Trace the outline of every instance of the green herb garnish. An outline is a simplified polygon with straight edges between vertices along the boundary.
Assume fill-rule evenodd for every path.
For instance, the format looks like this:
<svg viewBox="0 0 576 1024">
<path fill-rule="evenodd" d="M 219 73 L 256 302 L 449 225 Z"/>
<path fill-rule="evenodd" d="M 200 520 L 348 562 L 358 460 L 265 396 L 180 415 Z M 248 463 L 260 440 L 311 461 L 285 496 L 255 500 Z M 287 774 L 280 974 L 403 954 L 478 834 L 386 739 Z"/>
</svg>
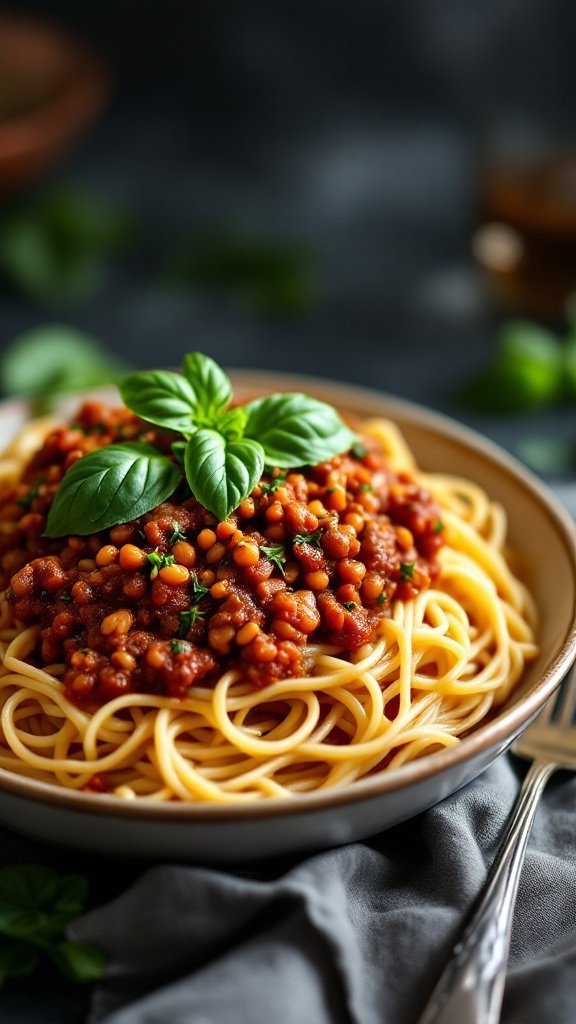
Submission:
<svg viewBox="0 0 576 1024">
<path fill-rule="evenodd" d="M 66 472 L 49 513 L 45 536 L 56 537 L 68 534 L 87 535 L 136 519 L 168 498 L 182 481 L 182 471 L 193 496 L 220 521 L 227 519 L 259 481 L 265 466 L 289 468 L 319 463 L 350 448 L 356 437 L 331 406 L 301 393 L 274 394 L 237 409 L 227 409 L 232 393 L 231 381 L 211 358 L 196 352 L 185 356 L 182 375 L 169 371 L 148 371 L 129 376 L 119 388 L 126 405 L 145 421 L 184 436 L 183 467 L 151 445 L 140 442 L 120 443 L 103 447 L 82 457 Z"/>
<path fill-rule="evenodd" d="M 434 524 L 433 531 L 435 533 L 440 533 L 444 531 L 445 527 L 443 522 L 439 520 Z"/>
<path fill-rule="evenodd" d="M 191 598 L 194 604 L 196 604 L 204 598 L 209 592 L 209 588 L 206 587 L 201 583 L 196 575 L 194 575 L 192 581 L 192 591 Z"/>
<path fill-rule="evenodd" d="M 386 603 L 387 599 L 387 595 L 383 590 L 379 595 L 376 600 L 376 604 L 380 606 Z"/>
<path fill-rule="evenodd" d="M 118 359 L 103 348 L 94 338 L 79 330 L 60 324 L 48 324 L 25 332 L 13 339 L 0 358 L 0 386 L 6 395 L 24 395 L 33 399 L 38 412 L 45 411 L 56 396 L 89 388 L 101 386 L 118 380 L 127 372 L 127 367 Z"/>
<path fill-rule="evenodd" d="M 357 606 L 356 602 L 352 601 L 347 601 L 343 603 L 343 607 L 348 611 L 350 612 L 354 610 Z"/>
<path fill-rule="evenodd" d="M 70 190 L 58 190 L 4 208 L 0 225 L 0 274 L 5 282 L 29 299 L 46 304 L 73 302 L 95 291 L 105 283 L 110 254 L 130 243 L 136 234 L 130 220 L 95 197 Z"/>
<path fill-rule="evenodd" d="M 296 534 L 293 538 L 293 544 L 308 544 L 321 549 L 321 541 L 322 531 L 319 529 L 314 532 L 309 534 Z"/>
<path fill-rule="evenodd" d="M 9 976 L 23 976 L 33 973 L 43 957 L 48 957 L 63 972 L 74 981 L 89 982 L 101 978 L 104 970 L 104 957 L 100 950 L 88 944 L 65 939 L 65 931 L 68 925 L 83 912 L 87 893 L 87 880 L 77 875 L 61 875 L 47 867 L 29 864 L 0 868 L 0 985 Z"/>
<path fill-rule="evenodd" d="M 20 498 L 16 499 L 16 504 L 25 509 L 29 509 L 31 506 L 33 501 L 38 497 L 40 488 L 44 482 L 44 478 L 40 478 L 32 484 L 28 493 L 28 494 Z"/>
<path fill-rule="evenodd" d="M 263 494 L 268 495 L 273 494 L 286 482 L 286 473 L 280 473 L 269 482 L 262 482 L 260 485 Z"/>
<path fill-rule="evenodd" d="M 148 561 L 152 566 L 152 569 L 150 573 L 150 579 L 155 579 L 158 575 L 161 569 L 174 564 L 175 560 L 174 556 L 164 554 L 160 555 L 156 549 L 154 552 L 149 553 L 146 557 Z"/>
<path fill-rule="evenodd" d="M 273 563 L 284 577 L 285 574 L 284 566 L 286 562 L 286 554 L 283 545 L 275 545 L 271 546 L 261 546 L 260 549 L 267 559 Z"/>
<path fill-rule="evenodd" d="M 182 530 L 179 524 L 175 521 L 172 522 L 173 530 L 168 541 L 169 546 L 172 546 L 181 541 L 186 541 L 186 534 Z"/>
<path fill-rule="evenodd" d="M 189 609 L 181 611 L 179 613 L 180 624 L 177 635 L 179 639 L 184 639 L 187 635 L 189 630 L 195 623 L 204 619 L 205 612 L 195 605 Z"/>
<path fill-rule="evenodd" d="M 403 581 L 407 581 L 411 580 L 414 574 L 415 568 L 415 562 L 401 562 L 399 568 L 400 576 Z"/>
<path fill-rule="evenodd" d="M 177 640 L 173 639 L 170 642 L 171 653 L 174 655 L 177 655 L 185 652 L 189 650 L 189 644 L 180 639 Z"/>
<path fill-rule="evenodd" d="M 359 486 L 359 491 L 361 492 L 365 492 L 372 491 L 373 489 L 372 485 L 367 483 L 364 483 Z"/>
</svg>

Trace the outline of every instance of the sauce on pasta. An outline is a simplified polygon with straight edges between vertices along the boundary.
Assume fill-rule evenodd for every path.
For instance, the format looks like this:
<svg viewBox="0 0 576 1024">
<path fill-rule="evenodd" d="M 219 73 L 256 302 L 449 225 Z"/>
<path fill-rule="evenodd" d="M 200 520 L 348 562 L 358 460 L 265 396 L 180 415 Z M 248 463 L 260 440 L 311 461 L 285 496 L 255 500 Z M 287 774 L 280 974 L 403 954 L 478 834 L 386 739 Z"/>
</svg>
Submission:
<svg viewBox="0 0 576 1024">
<path fill-rule="evenodd" d="M 362 445 L 315 467 L 267 472 L 235 511 L 221 523 L 191 496 L 175 496 L 143 516 L 91 536 L 43 537 L 46 516 L 65 472 L 87 452 L 122 439 L 150 441 L 169 454 L 171 437 L 127 411 L 88 401 L 71 424 L 50 431 L 31 458 L 20 457 L 17 444 L 0 475 L 0 632 L 4 665 L 0 679 L 1 724 L 0 767 L 74 788 L 116 793 L 117 797 L 227 801 L 286 796 L 348 782 L 454 743 L 506 697 L 535 649 L 531 598 L 506 564 L 504 514 L 472 483 L 421 473 L 394 426 L 379 420 L 363 426 Z"/>
</svg>

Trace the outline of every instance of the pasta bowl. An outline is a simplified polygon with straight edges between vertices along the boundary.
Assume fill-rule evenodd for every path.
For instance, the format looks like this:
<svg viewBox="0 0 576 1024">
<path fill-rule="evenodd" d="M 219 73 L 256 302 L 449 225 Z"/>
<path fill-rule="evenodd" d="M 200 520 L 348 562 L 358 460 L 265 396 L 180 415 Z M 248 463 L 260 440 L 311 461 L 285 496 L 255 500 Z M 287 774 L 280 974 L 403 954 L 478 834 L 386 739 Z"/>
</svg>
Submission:
<svg viewBox="0 0 576 1024">
<path fill-rule="evenodd" d="M 454 474 L 474 481 L 505 508 L 509 522 L 509 543 L 521 563 L 521 575 L 536 601 L 538 652 L 503 705 L 456 744 L 393 768 L 371 774 L 353 783 L 286 797 L 242 803 L 157 802 L 151 799 L 123 800 L 108 794 L 66 789 L 0 769 L 0 818 L 6 826 L 44 840 L 111 854 L 218 864 L 250 862 L 268 857 L 301 853 L 348 843 L 379 832 L 430 807 L 467 784 L 503 753 L 534 717 L 562 679 L 576 655 L 576 532 L 572 521 L 551 493 L 515 460 L 486 439 L 447 418 L 407 402 L 364 389 L 296 376 L 238 371 L 232 374 L 237 397 L 248 399 L 274 391 L 305 391 L 358 418 L 384 417 L 397 423 L 423 471 Z M 5 441 L 26 417 L 26 405 L 14 400 L 0 406 L 0 424 Z"/>
</svg>

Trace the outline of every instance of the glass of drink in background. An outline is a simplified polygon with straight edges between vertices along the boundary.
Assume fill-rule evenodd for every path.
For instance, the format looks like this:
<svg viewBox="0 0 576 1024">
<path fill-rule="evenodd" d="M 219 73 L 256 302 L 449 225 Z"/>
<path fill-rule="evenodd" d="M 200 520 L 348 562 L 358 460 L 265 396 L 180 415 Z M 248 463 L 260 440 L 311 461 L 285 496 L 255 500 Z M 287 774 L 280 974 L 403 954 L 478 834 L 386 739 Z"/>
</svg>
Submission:
<svg viewBox="0 0 576 1024">
<path fill-rule="evenodd" d="M 474 255 L 482 271 L 491 296 L 502 311 L 518 313 L 553 321 L 561 319 L 568 296 L 576 292 L 576 139 L 558 140 L 533 132 L 525 132 L 509 129 L 488 142 L 482 157 L 479 184 L 479 224 L 474 233 L 472 245 Z"/>
</svg>

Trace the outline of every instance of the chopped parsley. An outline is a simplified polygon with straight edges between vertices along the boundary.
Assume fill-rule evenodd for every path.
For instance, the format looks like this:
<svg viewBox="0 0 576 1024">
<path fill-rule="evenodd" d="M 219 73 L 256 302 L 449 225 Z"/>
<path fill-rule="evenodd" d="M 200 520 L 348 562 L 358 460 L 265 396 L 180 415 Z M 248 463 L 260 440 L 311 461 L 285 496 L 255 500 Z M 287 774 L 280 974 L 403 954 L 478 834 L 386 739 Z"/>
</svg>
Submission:
<svg viewBox="0 0 576 1024">
<path fill-rule="evenodd" d="M 407 581 L 411 580 L 414 574 L 415 568 L 415 562 L 401 562 L 399 568 L 400 574 L 402 581 Z"/>
<path fill-rule="evenodd" d="M 387 599 L 387 595 L 383 590 L 379 595 L 376 600 L 376 604 L 380 606 L 386 603 Z"/>
<path fill-rule="evenodd" d="M 443 532 L 444 528 L 444 524 L 442 521 L 438 520 L 435 524 L 433 528 L 433 532 L 435 533 L 439 533 Z"/>
<path fill-rule="evenodd" d="M 359 486 L 359 491 L 362 492 L 372 491 L 373 489 L 372 485 L 368 483 L 364 483 Z"/>
<path fill-rule="evenodd" d="M 293 544 L 309 544 L 318 548 L 322 547 L 320 539 L 322 535 L 322 531 L 319 529 L 314 532 L 309 534 L 296 534 L 293 539 Z"/>
<path fill-rule="evenodd" d="M 198 604 L 209 592 L 209 588 L 205 587 L 199 580 L 197 576 L 194 573 L 192 581 L 192 594 L 191 596 L 193 604 Z"/>
<path fill-rule="evenodd" d="M 261 483 L 260 486 L 263 494 L 267 495 L 275 493 L 285 482 L 287 473 L 281 472 L 268 483 Z"/>
<path fill-rule="evenodd" d="M 60 600 L 67 603 L 71 603 L 71 595 L 67 593 L 63 593 L 58 595 L 59 600 Z"/>
<path fill-rule="evenodd" d="M 171 639 L 170 644 L 171 652 L 174 656 L 185 652 L 189 650 L 189 646 L 187 642 L 186 642 L 181 639 Z"/>
<path fill-rule="evenodd" d="M 155 579 L 160 571 L 162 569 L 174 564 L 175 560 L 174 555 L 159 554 L 157 549 L 153 552 L 149 553 L 146 557 L 148 561 L 153 566 L 150 575 L 150 579 Z"/>
<path fill-rule="evenodd" d="M 352 601 L 347 601 L 343 603 L 343 607 L 348 611 L 351 612 L 357 607 L 356 602 Z"/>
<path fill-rule="evenodd" d="M 38 497 L 40 488 L 44 482 L 44 478 L 40 478 L 32 484 L 28 493 L 28 494 L 20 498 L 16 499 L 16 504 L 17 504 L 24 509 L 29 509 L 31 506 L 33 501 Z"/>
<path fill-rule="evenodd" d="M 186 534 L 182 530 L 179 524 L 175 521 L 172 522 L 173 531 L 168 541 L 169 546 L 173 546 L 175 544 L 180 541 L 186 541 Z"/>
<path fill-rule="evenodd" d="M 196 623 L 204 619 L 205 612 L 195 605 L 190 608 L 179 612 L 180 625 L 177 633 L 178 639 L 182 640 L 185 639 L 190 628 Z"/>
<path fill-rule="evenodd" d="M 283 545 L 274 545 L 272 546 L 261 546 L 261 550 L 265 557 L 275 565 L 283 576 L 285 575 L 284 566 L 286 562 L 286 553 Z"/>
</svg>

